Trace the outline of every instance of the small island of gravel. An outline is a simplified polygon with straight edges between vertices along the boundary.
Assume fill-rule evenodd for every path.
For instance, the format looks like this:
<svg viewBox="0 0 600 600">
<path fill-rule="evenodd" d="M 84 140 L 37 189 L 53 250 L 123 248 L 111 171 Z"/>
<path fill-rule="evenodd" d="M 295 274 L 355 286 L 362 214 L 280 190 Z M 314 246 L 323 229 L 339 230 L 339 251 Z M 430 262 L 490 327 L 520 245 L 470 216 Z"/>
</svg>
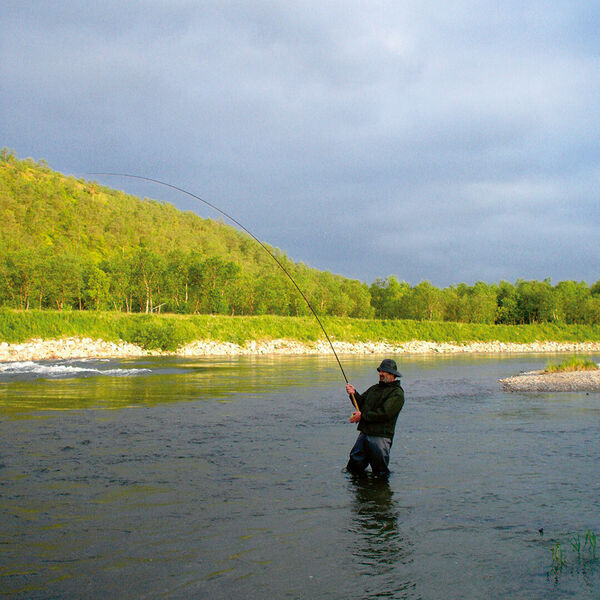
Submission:
<svg viewBox="0 0 600 600">
<path fill-rule="evenodd" d="M 535 371 L 519 374 L 521 375 L 505 378 L 499 380 L 504 391 L 515 392 L 566 392 L 573 391 L 600 392 L 600 370 L 596 371 L 584 371 L 553 373 L 547 373 L 543 371 Z"/>
<path fill-rule="evenodd" d="M 567 392 L 571 391 L 600 392 L 600 370 L 597 363 L 575 356 L 557 365 L 551 364 L 544 370 L 521 373 L 520 375 L 499 380 L 504 390 L 511 392 Z"/>
</svg>

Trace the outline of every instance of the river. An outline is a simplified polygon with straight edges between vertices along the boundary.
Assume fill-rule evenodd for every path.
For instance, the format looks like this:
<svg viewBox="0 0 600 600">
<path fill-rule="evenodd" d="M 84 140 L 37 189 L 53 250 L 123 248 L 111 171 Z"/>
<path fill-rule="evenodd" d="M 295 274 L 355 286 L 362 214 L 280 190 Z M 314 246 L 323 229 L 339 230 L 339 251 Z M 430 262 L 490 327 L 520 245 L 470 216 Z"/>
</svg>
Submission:
<svg viewBox="0 0 600 600">
<path fill-rule="evenodd" d="M 548 356 L 397 356 L 406 398 L 392 449 L 390 479 L 355 478 L 342 471 L 356 435 L 341 373 L 332 357 L 251 357 L 186 359 L 176 358 L 0 363 L 0 516 L 1 522 L 0 595 L 12 598 L 189 598 L 450 599 L 509 598 L 514 599 L 599 598 L 600 567 L 588 544 L 577 556 L 570 543 L 589 530 L 600 535 L 600 393 L 504 393 L 496 379 L 545 366 Z M 378 379 L 375 369 L 382 357 L 345 357 L 345 373 L 361 392 Z M 559 543 L 566 564 L 559 567 L 552 554 Z"/>
</svg>

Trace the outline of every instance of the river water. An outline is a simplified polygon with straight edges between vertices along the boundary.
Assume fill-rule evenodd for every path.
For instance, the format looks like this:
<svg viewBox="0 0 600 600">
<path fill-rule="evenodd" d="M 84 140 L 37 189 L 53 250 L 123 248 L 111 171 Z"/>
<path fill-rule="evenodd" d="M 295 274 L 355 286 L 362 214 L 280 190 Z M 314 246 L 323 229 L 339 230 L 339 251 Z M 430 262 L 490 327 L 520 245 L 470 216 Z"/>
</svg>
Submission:
<svg viewBox="0 0 600 600">
<path fill-rule="evenodd" d="M 569 542 L 589 530 L 600 535 L 600 393 L 503 393 L 496 379 L 545 366 L 547 355 L 507 358 L 484 356 L 397 356 L 407 400 L 397 424 L 389 479 L 355 478 L 342 471 L 356 435 L 340 371 L 331 357 L 290 357 L 117 360 L 0 364 L 0 595 L 12 598 L 281 598 L 360 599 L 599 598 L 600 567 L 588 548 L 578 557 Z M 378 379 L 375 369 L 382 357 L 343 358 L 348 379 L 361 391 Z M 559 542 L 566 564 L 559 568 L 551 553 Z"/>
</svg>

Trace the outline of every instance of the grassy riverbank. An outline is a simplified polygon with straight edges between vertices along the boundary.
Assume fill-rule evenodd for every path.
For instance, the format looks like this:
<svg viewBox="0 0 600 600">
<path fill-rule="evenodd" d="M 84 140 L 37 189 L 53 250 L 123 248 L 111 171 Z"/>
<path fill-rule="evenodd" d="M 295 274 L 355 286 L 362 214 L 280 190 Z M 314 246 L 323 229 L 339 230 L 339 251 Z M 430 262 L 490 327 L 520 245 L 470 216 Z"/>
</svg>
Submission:
<svg viewBox="0 0 600 600">
<path fill-rule="evenodd" d="M 19 311 L 0 308 L 0 342 L 19 343 L 34 339 L 58 339 L 68 337 L 90 338 L 116 342 L 120 340 L 138 345 L 146 349 L 172 350 L 197 340 L 208 340 L 241 344 L 255 340 L 287 339 L 302 342 L 313 342 L 325 337 L 314 317 L 283 317 L 277 316 L 233 317 L 218 315 L 198 315 L 194 316 L 129 314 L 116 312 L 69 311 Z M 385 320 L 324 317 L 322 321 L 332 340 L 354 343 L 367 342 L 403 343 L 416 340 L 440 343 L 498 342 L 524 344 L 547 341 L 562 342 L 600 342 L 600 326 L 553 324 L 509 325 L 493 325 L 401 320 Z"/>
</svg>

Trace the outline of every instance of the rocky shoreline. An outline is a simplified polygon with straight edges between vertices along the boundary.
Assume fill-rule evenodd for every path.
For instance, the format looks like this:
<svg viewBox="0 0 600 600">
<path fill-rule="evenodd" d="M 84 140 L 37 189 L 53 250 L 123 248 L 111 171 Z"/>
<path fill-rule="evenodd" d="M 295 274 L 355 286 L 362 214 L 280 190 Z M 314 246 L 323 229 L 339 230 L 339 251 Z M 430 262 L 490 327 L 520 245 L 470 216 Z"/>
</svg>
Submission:
<svg viewBox="0 0 600 600">
<path fill-rule="evenodd" d="M 184 346 L 173 352 L 167 352 L 156 350 L 146 350 L 136 345 L 125 342 L 109 342 L 87 338 L 78 338 L 74 337 L 55 340 L 34 339 L 27 342 L 15 344 L 0 343 L 0 362 L 49 360 L 83 358 L 132 358 L 148 356 L 164 356 L 173 355 L 185 357 L 213 356 L 262 355 L 276 354 L 287 355 L 315 355 L 332 353 L 328 341 L 305 343 L 290 340 L 276 340 L 252 341 L 243 346 L 229 342 L 220 342 L 208 340 L 194 342 Z M 471 353 L 502 354 L 525 353 L 600 353 L 600 342 L 571 343 L 557 342 L 537 342 L 529 344 L 522 344 L 498 342 L 475 342 L 463 344 L 441 343 L 416 340 L 399 344 L 383 342 L 367 342 L 361 343 L 333 342 L 336 353 L 344 355 L 352 354 L 357 355 L 373 354 L 382 355 L 409 354 L 448 354 Z"/>
</svg>

